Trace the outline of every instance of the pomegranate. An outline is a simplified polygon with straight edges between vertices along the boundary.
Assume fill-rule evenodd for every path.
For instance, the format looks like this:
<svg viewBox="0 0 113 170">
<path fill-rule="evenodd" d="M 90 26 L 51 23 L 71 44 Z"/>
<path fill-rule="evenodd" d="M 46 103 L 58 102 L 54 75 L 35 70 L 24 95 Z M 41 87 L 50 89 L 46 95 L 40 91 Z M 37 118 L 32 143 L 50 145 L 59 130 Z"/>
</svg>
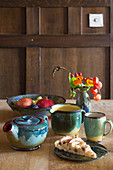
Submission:
<svg viewBox="0 0 113 170">
<path fill-rule="evenodd" d="M 51 99 L 45 98 L 38 100 L 36 104 L 36 106 L 37 104 L 39 108 L 46 108 L 51 106 L 55 104 L 54 103 Z"/>
<path fill-rule="evenodd" d="M 23 108 L 25 108 L 31 106 L 33 102 L 31 98 L 27 97 L 23 97 L 25 98 L 22 98 L 17 101 L 17 105 L 15 105 Z"/>
</svg>

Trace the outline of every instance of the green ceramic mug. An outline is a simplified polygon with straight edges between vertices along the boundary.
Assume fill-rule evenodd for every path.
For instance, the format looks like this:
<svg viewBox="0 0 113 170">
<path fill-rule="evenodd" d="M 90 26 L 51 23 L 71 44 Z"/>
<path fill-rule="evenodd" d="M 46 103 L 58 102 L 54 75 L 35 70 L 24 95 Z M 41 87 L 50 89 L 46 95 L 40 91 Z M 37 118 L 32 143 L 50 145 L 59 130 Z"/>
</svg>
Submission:
<svg viewBox="0 0 113 170">
<path fill-rule="evenodd" d="M 106 118 L 105 114 L 100 112 L 93 112 L 89 113 L 86 113 L 84 117 L 84 124 L 85 132 L 87 139 L 91 141 L 96 142 L 102 141 L 103 137 L 104 136 L 108 135 L 112 130 L 113 128 L 113 124 L 111 120 L 107 119 Z M 105 133 L 106 128 L 106 124 L 107 122 L 110 126 L 110 127 L 109 131 Z"/>
<path fill-rule="evenodd" d="M 70 104 L 66 103 L 64 104 L 57 104 L 52 106 L 50 110 L 51 116 L 51 123 L 53 131 L 56 133 L 64 135 L 69 135 L 76 134 L 79 130 L 82 123 L 82 121 L 83 117 L 86 112 L 82 109 L 81 108 L 81 107 L 75 104 Z"/>
</svg>

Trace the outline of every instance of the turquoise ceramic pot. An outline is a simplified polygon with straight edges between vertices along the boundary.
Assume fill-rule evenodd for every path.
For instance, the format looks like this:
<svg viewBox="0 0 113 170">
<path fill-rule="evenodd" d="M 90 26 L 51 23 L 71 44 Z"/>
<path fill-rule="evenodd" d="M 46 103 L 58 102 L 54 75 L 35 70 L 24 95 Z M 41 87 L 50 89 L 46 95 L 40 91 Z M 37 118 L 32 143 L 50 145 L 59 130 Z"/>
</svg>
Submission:
<svg viewBox="0 0 113 170">
<path fill-rule="evenodd" d="M 50 110 L 51 114 L 51 122 L 52 128 L 54 132 L 59 134 L 66 135 L 77 134 L 77 133 L 79 130 L 82 123 L 82 119 L 84 114 L 85 114 L 85 111 L 83 110 L 78 106 L 74 104 L 69 104 L 65 103 L 67 104 L 57 104 L 52 106 Z"/>
<path fill-rule="evenodd" d="M 49 128 L 48 117 L 46 115 L 37 117 L 36 116 L 24 115 L 26 116 L 17 117 L 6 122 L 4 126 L 3 127 L 4 132 L 6 132 L 7 136 L 12 148 L 18 150 L 34 150 L 39 148 L 41 143 L 44 141 L 47 135 Z"/>
</svg>

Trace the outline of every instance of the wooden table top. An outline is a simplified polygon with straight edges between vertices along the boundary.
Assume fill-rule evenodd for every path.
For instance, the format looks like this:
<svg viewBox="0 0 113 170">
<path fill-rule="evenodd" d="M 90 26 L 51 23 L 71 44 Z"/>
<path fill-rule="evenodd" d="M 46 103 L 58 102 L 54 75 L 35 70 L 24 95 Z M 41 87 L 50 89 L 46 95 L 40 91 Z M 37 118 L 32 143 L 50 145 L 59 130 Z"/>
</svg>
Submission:
<svg viewBox="0 0 113 170">
<path fill-rule="evenodd" d="M 113 153 L 109 153 L 104 157 L 93 161 L 85 162 L 75 162 L 62 159 L 55 155 L 54 150 L 54 142 L 58 139 L 62 137 L 63 136 L 57 135 L 52 131 L 51 126 L 51 124 L 50 127 L 49 132 L 46 139 L 41 146 L 40 149 L 32 151 L 17 151 L 12 149 L 6 135 L 3 131 L 2 129 L 5 122 L 10 119 L 19 115 L 10 109 L 5 100 L 0 100 L 0 170 L 52 170 L 79 170 L 90 170 L 88 169 L 94 170 L 98 170 L 96 169 L 103 170 L 113 170 Z M 113 100 L 104 100 L 97 102 L 92 100 L 92 111 L 98 111 L 103 112 L 105 113 L 107 118 L 112 120 L 113 122 Z M 104 137 L 102 142 L 100 143 L 103 145 L 108 148 L 108 149 L 113 150 L 113 130 L 108 136 Z M 79 134 L 80 138 L 85 138 L 84 128 L 82 123 L 82 125 Z M 73 100 L 67 100 L 68 103 L 72 103 L 76 101 Z M 49 122 L 50 123 L 50 119 Z"/>
</svg>

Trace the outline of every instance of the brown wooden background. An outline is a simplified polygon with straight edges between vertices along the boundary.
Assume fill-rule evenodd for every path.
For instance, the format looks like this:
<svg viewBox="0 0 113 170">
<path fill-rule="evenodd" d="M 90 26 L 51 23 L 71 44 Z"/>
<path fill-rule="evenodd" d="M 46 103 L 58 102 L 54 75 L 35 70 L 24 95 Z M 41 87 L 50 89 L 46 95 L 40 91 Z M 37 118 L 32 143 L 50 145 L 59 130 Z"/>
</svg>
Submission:
<svg viewBox="0 0 113 170">
<path fill-rule="evenodd" d="M 64 69 L 56 73 L 54 79 L 51 76 L 53 68 L 60 65 L 65 67 L 74 73 L 77 72 L 82 72 L 84 77 L 94 76 L 98 76 L 103 83 L 102 94 L 102 98 L 105 99 L 113 98 L 113 0 L 93 0 L 94 1 L 88 0 L 48 0 L 9 0 L 0 1 L 0 98 L 4 98 L 26 93 L 41 93 L 61 95 L 66 98 L 69 98 L 69 91 L 68 74 Z M 90 28 L 88 25 L 88 14 L 104 14 L 104 27 L 100 28 Z"/>
</svg>

